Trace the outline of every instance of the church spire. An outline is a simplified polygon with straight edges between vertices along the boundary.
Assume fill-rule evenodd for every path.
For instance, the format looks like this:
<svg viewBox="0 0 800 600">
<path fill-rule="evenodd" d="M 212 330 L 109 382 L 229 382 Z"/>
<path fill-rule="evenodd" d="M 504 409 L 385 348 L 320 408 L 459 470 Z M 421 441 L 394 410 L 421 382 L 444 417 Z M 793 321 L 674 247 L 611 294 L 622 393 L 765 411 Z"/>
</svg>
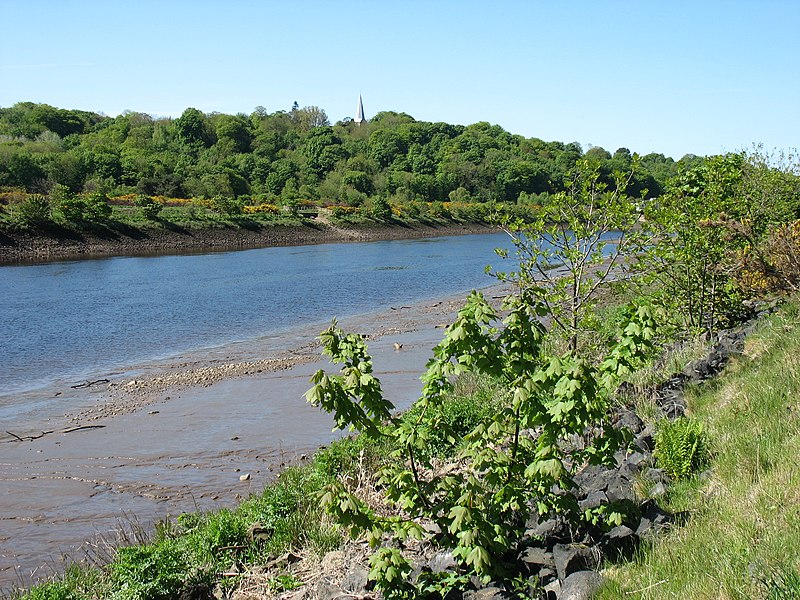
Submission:
<svg viewBox="0 0 800 600">
<path fill-rule="evenodd" d="M 364 122 L 367 122 L 364 116 L 364 112 L 362 98 L 360 94 L 359 95 L 358 106 L 354 122 L 359 125 Z"/>
</svg>

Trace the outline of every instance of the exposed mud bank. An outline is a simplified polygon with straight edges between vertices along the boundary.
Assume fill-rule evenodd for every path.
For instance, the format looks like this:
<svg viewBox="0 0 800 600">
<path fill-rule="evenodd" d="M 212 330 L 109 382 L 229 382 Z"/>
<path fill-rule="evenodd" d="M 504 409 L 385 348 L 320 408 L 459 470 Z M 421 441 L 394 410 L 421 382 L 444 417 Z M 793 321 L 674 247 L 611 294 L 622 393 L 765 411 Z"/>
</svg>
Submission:
<svg viewBox="0 0 800 600">
<path fill-rule="evenodd" d="M 496 232 L 494 228 L 482 224 L 414 225 L 382 225 L 339 227 L 323 222 L 311 222 L 306 225 L 292 227 L 284 226 L 222 227 L 199 229 L 187 229 L 175 226 L 171 228 L 156 227 L 142 228 L 120 225 L 106 227 L 87 232 L 63 229 L 38 234 L 9 232 L 0 232 L 0 263 L 40 262 L 108 256 L 169 254 L 328 243 L 422 238 Z"/>
</svg>

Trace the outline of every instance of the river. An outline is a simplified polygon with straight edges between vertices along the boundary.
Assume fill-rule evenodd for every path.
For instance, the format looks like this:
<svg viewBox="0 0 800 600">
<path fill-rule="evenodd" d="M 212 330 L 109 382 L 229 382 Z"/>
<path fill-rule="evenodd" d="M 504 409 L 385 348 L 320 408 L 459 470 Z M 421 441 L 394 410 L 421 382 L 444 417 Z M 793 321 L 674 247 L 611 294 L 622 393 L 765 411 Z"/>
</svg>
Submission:
<svg viewBox="0 0 800 600">
<path fill-rule="evenodd" d="M 334 317 L 345 317 L 484 287 L 494 281 L 483 272 L 486 264 L 499 262 L 492 249 L 509 242 L 504 233 L 413 240 L 269 248 L 197 255 L 112 258 L 0 267 L 0 365 L 0 421 L 26 410 L 36 392 L 114 374 L 145 362 L 214 351 L 239 343 L 261 339 L 279 345 L 294 341 L 297 328 L 313 326 L 316 330 Z"/>
</svg>

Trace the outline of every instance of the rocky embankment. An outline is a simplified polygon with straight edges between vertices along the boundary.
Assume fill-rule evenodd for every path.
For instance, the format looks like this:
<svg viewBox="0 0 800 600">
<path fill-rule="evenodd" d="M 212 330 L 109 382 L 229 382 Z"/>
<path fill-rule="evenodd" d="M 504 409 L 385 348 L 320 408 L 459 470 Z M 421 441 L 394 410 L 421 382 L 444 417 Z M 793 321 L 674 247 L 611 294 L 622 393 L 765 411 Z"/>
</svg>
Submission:
<svg viewBox="0 0 800 600">
<path fill-rule="evenodd" d="M 210 227 L 199 229 L 189 229 L 176 226 L 168 227 L 134 227 L 123 225 L 111 225 L 89 231 L 79 231 L 65 228 L 36 234 L 27 232 L 0 232 L 0 263 L 26 262 L 122 255 L 142 255 L 198 252 L 342 242 L 421 238 L 495 232 L 493 228 L 481 224 L 413 225 L 378 225 L 339 227 L 324 221 L 313 221 L 301 226 Z"/>
<path fill-rule="evenodd" d="M 574 493 L 581 509 L 593 508 L 609 502 L 627 504 L 630 508 L 627 521 L 609 530 L 592 527 L 574 529 L 561 519 L 538 515 L 532 510 L 525 533 L 512 557 L 512 569 L 531 582 L 531 597 L 541 597 L 550 600 L 588 600 L 604 581 L 599 570 L 604 561 L 630 557 L 643 541 L 667 528 L 680 525 L 684 515 L 667 513 L 658 504 L 659 498 L 666 494 L 671 481 L 656 464 L 653 457 L 655 428 L 652 424 L 646 425 L 638 415 L 628 408 L 618 408 L 612 416 L 616 426 L 629 428 L 635 437 L 629 450 L 616 453 L 616 467 L 589 466 L 576 476 Z M 754 321 L 742 327 L 718 334 L 704 357 L 692 362 L 681 372 L 646 391 L 668 419 L 675 419 L 684 415 L 686 410 L 684 392 L 687 386 L 700 383 L 717 375 L 731 357 L 743 353 L 745 336 L 753 329 Z M 367 556 L 370 552 L 366 546 L 355 545 L 348 551 L 335 551 L 327 555 L 313 580 L 299 590 L 282 596 L 296 600 L 329 600 L 348 597 L 370 598 L 378 596 L 368 578 Z M 451 553 L 422 547 L 407 549 L 415 561 L 415 573 L 429 572 L 440 573 L 454 570 L 457 564 Z M 485 600 L 516 598 L 517 594 L 500 581 L 483 584 L 475 578 L 472 590 L 446 597 Z M 233 595 L 236 600 L 263 598 L 256 578 Z M 280 558 L 282 568 L 291 570 L 296 559 L 296 569 L 305 570 L 305 562 L 291 555 Z"/>
</svg>

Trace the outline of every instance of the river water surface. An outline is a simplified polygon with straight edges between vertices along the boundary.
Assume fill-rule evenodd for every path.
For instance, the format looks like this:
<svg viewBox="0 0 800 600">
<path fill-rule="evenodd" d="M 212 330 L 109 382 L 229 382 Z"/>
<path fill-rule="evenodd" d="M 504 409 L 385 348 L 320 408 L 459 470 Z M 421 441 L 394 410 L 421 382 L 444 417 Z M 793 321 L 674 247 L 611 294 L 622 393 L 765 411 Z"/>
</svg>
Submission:
<svg viewBox="0 0 800 600">
<path fill-rule="evenodd" d="M 335 317 L 345 317 L 488 286 L 494 281 L 483 272 L 486 264 L 499 262 L 492 249 L 509 242 L 504 233 L 396 241 L 271 248 L 197 255 L 149 257 L 125 257 L 0 267 L 0 407 L 0 421 L 27 409 L 36 390 L 98 378 L 134 365 L 189 353 L 210 352 L 236 342 L 271 338 L 270 343 L 280 345 L 291 341 L 299 327 L 319 326 Z"/>
</svg>

